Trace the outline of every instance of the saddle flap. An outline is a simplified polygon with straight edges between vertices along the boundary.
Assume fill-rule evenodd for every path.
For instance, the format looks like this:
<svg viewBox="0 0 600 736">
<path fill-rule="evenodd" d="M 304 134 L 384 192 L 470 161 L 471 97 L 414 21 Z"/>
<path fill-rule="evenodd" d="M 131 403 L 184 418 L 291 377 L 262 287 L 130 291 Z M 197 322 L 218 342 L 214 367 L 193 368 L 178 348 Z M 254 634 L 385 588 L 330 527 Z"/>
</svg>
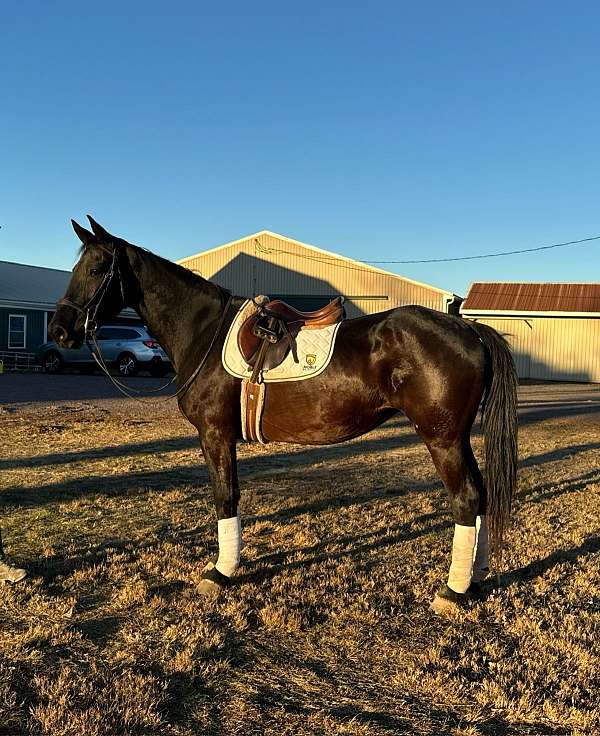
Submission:
<svg viewBox="0 0 600 736">
<path fill-rule="evenodd" d="M 237 341 L 240 352 L 248 364 L 253 365 L 249 362 L 258 350 L 261 340 L 254 333 L 254 328 L 259 318 L 260 314 L 256 313 L 247 318 L 242 324 L 239 329 L 237 337 Z"/>
<path fill-rule="evenodd" d="M 278 336 L 277 342 L 273 342 L 268 338 L 260 337 L 262 331 L 259 327 L 260 315 L 252 315 L 242 325 L 238 333 L 238 346 L 243 357 L 250 367 L 254 367 L 259 354 L 261 345 L 265 338 L 269 343 L 264 354 L 262 370 L 270 370 L 280 365 L 290 352 L 291 347 L 285 335 Z M 296 338 L 302 326 L 298 323 L 288 323 L 287 328 L 292 340 Z M 275 335 L 278 333 L 271 332 Z"/>
</svg>

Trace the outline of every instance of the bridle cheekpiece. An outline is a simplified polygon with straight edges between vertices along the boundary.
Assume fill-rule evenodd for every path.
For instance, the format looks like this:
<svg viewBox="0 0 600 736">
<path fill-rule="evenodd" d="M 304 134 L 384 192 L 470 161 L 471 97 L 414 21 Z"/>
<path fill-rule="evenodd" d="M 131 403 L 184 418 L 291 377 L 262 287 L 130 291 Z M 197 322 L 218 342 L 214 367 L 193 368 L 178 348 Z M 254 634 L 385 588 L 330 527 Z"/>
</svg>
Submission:
<svg viewBox="0 0 600 736">
<path fill-rule="evenodd" d="M 102 246 L 98 245 L 97 246 L 112 257 L 110 268 L 105 274 L 101 282 L 91 297 L 85 305 L 81 306 L 66 298 L 62 298 L 57 302 L 57 306 L 63 305 L 71 308 L 85 316 L 84 328 L 86 344 L 90 347 L 90 341 L 96 342 L 95 336 L 98 325 L 96 318 L 101 305 L 108 291 L 115 276 L 118 278 L 124 306 L 125 304 L 125 291 L 119 261 L 118 247 L 115 244 L 112 251 Z"/>
<path fill-rule="evenodd" d="M 146 403 L 144 399 L 133 395 L 129 392 L 142 393 L 142 391 L 126 386 L 112 376 L 102 355 L 96 336 L 98 325 L 96 317 L 103 300 L 106 295 L 115 276 L 119 279 L 119 284 L 124 306 L 126 306 L 125 289 L 119 262 L 119 248 L 113 244 L 113 251 L 101 245 L 95 245 L 112 257 L 110 268 L 104 276 L 100 284 L 86 304 L 81 306 L 66 298 L 62 298 L 57 302 L 57 306 L 63 305 L 71 308 L 85 316 L 84 328 L 85 332 L 85 341 L 95 361 L 119 391 L 126 396 L 139 402 Z M 149 400 L 155 403 L 181 397 L 185 394 L 201 371 L 208 359 L 220 333 L 234 297 L 228 291 L 220 290 L 221 294 L 228 294 L 215 331 L 206 352 L 197 367 L 175 393 L 156 400 Z M 162 391 L 177 380 L 177 372 L 172 379 L 159 388 L 148 390 L 149 394 Z"/>
</svg>

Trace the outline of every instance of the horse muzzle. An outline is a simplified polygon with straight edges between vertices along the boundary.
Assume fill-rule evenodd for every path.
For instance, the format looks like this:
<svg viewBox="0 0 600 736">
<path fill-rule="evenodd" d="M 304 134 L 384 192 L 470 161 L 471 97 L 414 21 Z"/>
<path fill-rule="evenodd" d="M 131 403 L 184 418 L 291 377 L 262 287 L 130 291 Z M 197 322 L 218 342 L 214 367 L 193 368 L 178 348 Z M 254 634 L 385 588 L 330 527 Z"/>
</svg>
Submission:
<svg viewBox="0 0 600 736">
<path fill-rule="evenodd" d="M 58 322 L 55 315 L 50 324 L 48 330 L 49 337 L 56 342 L 59 347 L 68 349 L 81 347 L 84 340 L 84 333 L 83 329 L 77 329 L 76 324 L 71 331 L 65 325 Z"/>
</svg>

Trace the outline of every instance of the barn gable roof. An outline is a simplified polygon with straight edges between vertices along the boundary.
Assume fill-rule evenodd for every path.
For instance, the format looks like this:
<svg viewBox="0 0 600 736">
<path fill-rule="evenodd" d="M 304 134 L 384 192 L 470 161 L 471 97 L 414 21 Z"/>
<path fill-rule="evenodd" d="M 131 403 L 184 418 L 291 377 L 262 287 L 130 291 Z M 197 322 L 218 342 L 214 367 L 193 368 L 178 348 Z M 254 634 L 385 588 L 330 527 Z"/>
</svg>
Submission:
<svg viewBox="0 0 600 736">
<path fill-rule="evenodd" d="M 4 261 L 0 261 L 0 306 L 20 308 L 48 309 L 53 310 L 57 302 L 65 292 L 71 275 L 69 271 Z"/>
<path fill-rule="evenodd" d="M 460 309 L 463 315 L 492 314 L 516 315 L 525 314 L 587 316 L 600 315 L 600 283 L 480 282 L 471 283 L 467 296 Z"/>
<path fill-rule="evenodd" d="M 319 259 L 315 254 L 314 259 L 328 262 L 328 264 L 334 266 L 341 261 L 348 265 L 340 267 L 351 268 L 362 271 L 370 271 L 416 285 L 423 288 L 428 289 L 453 298 L 457 296 L 453 292 L 436 287 L 371 265 L 321 248 L 268 230 L 263 230 L 198 253 L 177 260 L 178 264 L 183 265 L 187 262 L 242 243 L 259 237 L 263 235 L 274 237 L 291 243 L 319 255 Z"/>
<path fill-rule="evenodd" d="M 65 293 L 71 277 L 70 271 L 4 261 L 0 261 L 0 308 L 54 311 L 58 300 L 62 298 Z M 137 318 L 137 314 L 132 309 L 128 308 L 119 313 L 121 317 Z"/>
</svg>

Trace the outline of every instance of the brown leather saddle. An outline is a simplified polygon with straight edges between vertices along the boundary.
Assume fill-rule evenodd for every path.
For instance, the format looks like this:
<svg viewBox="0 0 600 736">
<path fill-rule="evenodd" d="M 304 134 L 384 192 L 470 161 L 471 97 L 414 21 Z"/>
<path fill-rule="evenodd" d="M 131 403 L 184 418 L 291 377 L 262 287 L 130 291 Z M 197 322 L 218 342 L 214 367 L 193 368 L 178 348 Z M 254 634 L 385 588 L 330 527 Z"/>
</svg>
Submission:
<svg viewBox="0 0 600 736">
<path fill-rule="evenodd" d="M 345 311 L 343 305 L 343 297 L 337 297 L 328 304 L 319 310 L 302 312 L 279 299 L 259 304 L 259 310 L 245 321 L 241 326 L 238 333 L 238 346 L 242 355 L 248 364 L 254 368 L 252 381 L 256 380 L 260 371 L 271 369 L 281 364 L 291 351 L 295 362 L 299 363 L 296 348 L 296 338 L 301 329 L 317 329 L 335 324 L 345 318 Z"/>
</svg>

